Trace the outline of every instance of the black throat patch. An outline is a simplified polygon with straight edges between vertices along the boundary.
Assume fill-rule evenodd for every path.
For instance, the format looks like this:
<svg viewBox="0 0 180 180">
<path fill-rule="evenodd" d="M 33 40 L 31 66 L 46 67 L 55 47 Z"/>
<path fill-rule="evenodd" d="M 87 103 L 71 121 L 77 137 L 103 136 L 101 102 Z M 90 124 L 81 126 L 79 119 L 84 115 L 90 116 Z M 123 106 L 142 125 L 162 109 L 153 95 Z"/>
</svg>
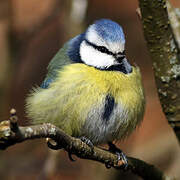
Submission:
<svg viewBox="0 0 180 180">
<path fill-rule="evenodd" d="M 115 100 L 113 96 L 109 94 L 107 94 L 105 100 L 104 111 L 102 115 L 102 119 L 106 122 L 108 122 L 108 120 L 109 120 L 114 108 L 116 104 L 115 105 Z"/>
</svg>

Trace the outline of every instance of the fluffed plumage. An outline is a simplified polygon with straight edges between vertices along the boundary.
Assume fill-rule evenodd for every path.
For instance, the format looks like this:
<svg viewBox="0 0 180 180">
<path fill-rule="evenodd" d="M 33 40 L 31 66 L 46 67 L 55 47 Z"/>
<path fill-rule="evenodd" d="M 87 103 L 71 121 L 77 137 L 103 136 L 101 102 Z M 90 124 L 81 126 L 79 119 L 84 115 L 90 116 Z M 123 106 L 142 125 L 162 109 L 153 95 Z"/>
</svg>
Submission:
<svg viewBox="0 0 180 180">
<path fill-rule="evenodd" d="M 123 138 L 130 134 L 143 119 L 145 101 L 140 72 L 138 67 L 132 67 L 128 62 L 124 55 L 124 49 L 123 49 L 125 41 L 122 29 L 118 24 L 110 20 L 103 19 L 96 22 L 88 28 L 86 32 L 74 38 L 65 44 L 51 61 L 48 67 L 48 73 L 41 87 L 34 89 L 27 99 L 26 110 L 28 116 L 34 124 L 49 122 L 59 127 L 67 133 L 75 137 L 80 137 L 84 136 L 93 142 L 93 144 L 100 144 Z M 104 56 L 105 61 L 102 60 Z"/>
</svg>

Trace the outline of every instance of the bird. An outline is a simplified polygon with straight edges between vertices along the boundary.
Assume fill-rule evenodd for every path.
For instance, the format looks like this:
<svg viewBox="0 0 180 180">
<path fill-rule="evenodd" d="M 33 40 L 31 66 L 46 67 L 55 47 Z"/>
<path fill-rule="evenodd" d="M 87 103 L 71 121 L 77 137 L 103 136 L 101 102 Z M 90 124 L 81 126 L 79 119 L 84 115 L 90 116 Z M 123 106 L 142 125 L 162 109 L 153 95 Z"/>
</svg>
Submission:
<svg viewBox="0 0 180 180">
<path fill-rule="evenodd" d="M 117 23 L 109 19 L 99 19 L 92 24 L 82 33 L 69 40 L 57 53 L 50 62 L 48 66 L 48 72 L 40 87 L 33 88 L 26 100 L 26 112 L 28 116 L 33 124 L 47 123 L 51 123 L 55 125 L 71 136 L 88 140 L 94 145 L 107 144 L 112 147 L 114 141 L 121 140 L 129 136 L 142 121 L 145 107 L 145 99 L 140 70 L 138 66 L 130 64 L 126 57 L 125 44 L 125 36 L 122 27 Z"/>
</svg>

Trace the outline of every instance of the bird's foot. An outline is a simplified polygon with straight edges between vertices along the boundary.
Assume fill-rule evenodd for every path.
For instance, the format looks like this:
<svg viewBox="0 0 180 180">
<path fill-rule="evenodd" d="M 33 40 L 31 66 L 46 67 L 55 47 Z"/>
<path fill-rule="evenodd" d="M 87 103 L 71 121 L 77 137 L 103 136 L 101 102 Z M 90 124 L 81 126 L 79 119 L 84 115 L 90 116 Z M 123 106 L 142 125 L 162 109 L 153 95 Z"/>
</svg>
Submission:
<svg viewBox="0 0 180 180">
<path fill-rule="evenodd" d="M 94 146 L 92 142 L 90 141 L 92 140 L 90 140 L 84 136 L 80 137 L 81 141 L 85 143 L 92 149 L 94 149 Z"/>
<path fill-rule="evenodd" d="M 116 154 L 118 157 L 118 161 L 122 161 L 123 163 L 122 169 L 123 168 L 125 170 L 129 169 L 128 168 L 128 161 L 126 155 L 121 151 L 123 150 L 121 150 L 115 146 L 112 142 L 110 142 L 108 143 L 109 147 L 109 151 Z M 112 167 L 110 165 L 106 164 L 106 167 L 108 168 Z"/>
<path fill-rule="evenodd" d="M 94 146 L 90 139 L 89 139 L 84 136 L 82 136 L 81 138 L 80 136 L 81 141 L 88 145 L 90 147 L 91 151 L 92 155 L 94 151 Z"/>
<path fill-rule="evenodd" d="M 94 148 L 94 146 L 92 142 L 87 138 L 84 136 L 80 137 L 79 139 L 90 147 L 92 152 L 93 152 Z M 74 162 L 75 161 L 72 157 L 72 153 L 70 152 L 68 152 L 68 156 L 70 160 Z"/>
<path fill-rule="evenodd" d="M 58 150 L 63 148 L 55 141 L 49 138 L 46 138 L 47 144 L 50 149 L 57 150 Z M 72 157 L 72 153 L 70 152 L 68 152 L 68 156 L 70 160 L 74 162 L 75 161 Z"/>
</svg>

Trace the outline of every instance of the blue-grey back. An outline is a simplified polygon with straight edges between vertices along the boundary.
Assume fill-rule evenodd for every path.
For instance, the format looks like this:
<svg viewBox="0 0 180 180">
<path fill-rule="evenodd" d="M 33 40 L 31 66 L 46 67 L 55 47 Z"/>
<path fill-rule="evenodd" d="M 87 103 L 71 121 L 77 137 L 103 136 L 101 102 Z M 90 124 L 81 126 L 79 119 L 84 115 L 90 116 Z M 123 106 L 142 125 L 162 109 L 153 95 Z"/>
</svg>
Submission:
<svg viewBox="0 0 180 180">
<path fill-rule="evenodd" d="M 45 89 L 49 87 L 50 83 L 52 82 L 56 79 L 57 75 L 57 71 L 59 71 L 61 70 L 63 66 L 73 63 L 80 63 L 82 62 L 80 58 L 79 51 L 80 44 L 82 41 L 84 37 L 84 34 L 81 34 L 79 35 L 65 43 L 64 45 L 57 53 L 50 62 L 47 69 L 48 69 L 48 72 L 45 79 L 41 85 L 41 88 L 45 88 Z"/>
</svg>

